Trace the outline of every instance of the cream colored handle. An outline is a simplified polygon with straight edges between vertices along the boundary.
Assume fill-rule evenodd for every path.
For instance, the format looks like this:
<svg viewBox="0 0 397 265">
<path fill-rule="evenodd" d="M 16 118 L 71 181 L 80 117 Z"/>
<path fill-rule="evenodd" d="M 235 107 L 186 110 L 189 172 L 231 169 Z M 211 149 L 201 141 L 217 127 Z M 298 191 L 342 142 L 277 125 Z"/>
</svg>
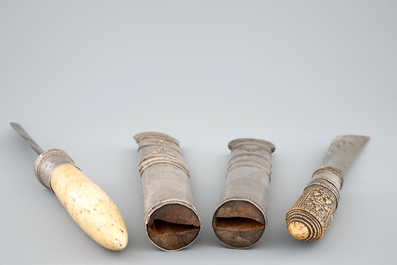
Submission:
<svg viewBox="0 0 397 265">
<path fill-rule="evenodd" d="M 51 178 L 51 187 L 58 198 L 74 220 L 92 239 L 102 246 L 109 249 L 118 251 L 124 249 L 128 242 L 128 234 L 122 217 L 117 207 L 107 194 L 98 186 L 86 176 L 77 168 L 69 163 L 58 167 L 53 172 Z"/>
</svg>

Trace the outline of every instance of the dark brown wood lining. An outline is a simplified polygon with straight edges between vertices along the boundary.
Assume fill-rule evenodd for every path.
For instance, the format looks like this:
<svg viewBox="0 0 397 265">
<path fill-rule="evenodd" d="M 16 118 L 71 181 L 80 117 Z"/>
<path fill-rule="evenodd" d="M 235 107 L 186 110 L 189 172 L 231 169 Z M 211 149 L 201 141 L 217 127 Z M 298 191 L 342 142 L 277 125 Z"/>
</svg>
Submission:
<svg viewBox="0 0 397 265">
<path fill-rule="evenodd" d="M 176 250 L 184 247 L 190 244 L 198 235 L 200 228 L 200 221 L 194 212 L 189 208 L 183 205 L 177 204 L 168 204 L 156 210 L 151 216 L 147 226 L 148 235 L 153 242 L 160 247 L 167 250 Z"/>
<path fill-rule="evenodd" d="M 212 225 L 217 238 L 226 245 L 233 248 L 246 248 L 251 246 L 260 240 L 263 235 L 266 226 L 264 217 L 261 211 L 254 205 L 246 201 L 229 201 L 220 206 L 214 215 Z"/>
</svg>

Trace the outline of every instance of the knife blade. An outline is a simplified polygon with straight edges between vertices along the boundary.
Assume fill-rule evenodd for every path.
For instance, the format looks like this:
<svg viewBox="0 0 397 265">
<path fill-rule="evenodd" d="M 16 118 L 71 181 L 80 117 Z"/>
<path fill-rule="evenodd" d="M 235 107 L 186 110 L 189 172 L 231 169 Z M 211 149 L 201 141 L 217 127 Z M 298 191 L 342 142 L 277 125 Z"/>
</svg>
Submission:
<svg viewBox="0 0 397 265">
<path fill-rule="evenodd" d="M 35 141 L 31 138 L 21 126 L 20 124 L 11 122 L 10 124 L 20 135 L 28 144 L 39 156 L 42 152 L 43 154 L 43 149 L 39 147 Z"/>
</svg>

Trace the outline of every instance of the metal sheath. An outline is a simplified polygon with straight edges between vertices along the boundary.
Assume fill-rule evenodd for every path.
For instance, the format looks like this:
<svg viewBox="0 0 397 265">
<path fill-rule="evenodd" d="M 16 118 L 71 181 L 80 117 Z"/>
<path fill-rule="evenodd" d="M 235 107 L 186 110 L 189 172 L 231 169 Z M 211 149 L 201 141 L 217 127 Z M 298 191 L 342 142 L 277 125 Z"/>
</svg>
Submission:
<svg viewBox="0 0 397 265">
<path fill-rule="evenodd" d="M 40 183 L 44 186 L 49 189 L 53 192 L 51 185 L 51 176 L 54 170 L 58 167 L 62 165 L 69 164 L 76 166 L 73 160 L 65 151 L 58 149 L 50 149 L 40 154 L 36 160 L 34 168 L 35 174 Z"/>
<path fill-rule="evenodd" d="M 229 143 L 228 147 L 232 151 L 228 169 L 226 175 L 226 182 L 218 206 L 215 211 L 213 216 L 212 223 L 213 230 L 216 237 L 221 243 L 228 247 L 240 249 L 248 248 L 257 243 L 262 237 L 267 226 L 267 215 L 266 215 L 269 184 L 271 180 L 271 153 L 275 152 L 275 147 L 272 143 L 258 139 L 243 138 L 234 140 Z"/>
<path fill-rule="evenodd" d="M 145 215 L 144 222 L 146 233 L 151 242 L 161 249 L 167 251 L 179 250 L 192 244 L 197 237 L 201 227 L 201 222 L 197 211 L 193 205 L 193 198 L 191 189 L 188 169 L 184 162 L 183 156 L 179 146 L 179 141 L 172 137 L 161 133 L 148 132 L 138 134 L 134 136 L 139 146 L 138 152 L 140 157 L 139 168 L 142 180 L 143 194 Z M 167 216 L 169 207 L 180 207 L 181 211 L 172 214 L 174 216 Z M 181 231 L 177 232 L 174 229 L 187 230 L 188 237 L 183 236 Z M 154 227 L 160 221 L 162 226 Z M 188 218 L 182 214 L 187 212 Z M 169 233 L 173 228 L 175 233 Z"/>
</svg>

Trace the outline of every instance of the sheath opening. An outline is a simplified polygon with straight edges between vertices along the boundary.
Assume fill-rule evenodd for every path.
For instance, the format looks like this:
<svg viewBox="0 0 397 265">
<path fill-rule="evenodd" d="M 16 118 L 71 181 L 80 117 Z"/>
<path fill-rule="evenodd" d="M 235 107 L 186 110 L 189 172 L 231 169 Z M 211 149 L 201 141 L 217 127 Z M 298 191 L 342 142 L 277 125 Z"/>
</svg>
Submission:
<svg viewBox="0 0 397 265">
<path fill-rule="evenodd" d="M 199 230 L 200 228 L 196 226 L 192 225 L 180 224 L 172 223 L 158 219 L 155 219 L 153 223 L 148 229 L 149 229 L 154 233 L 157 235 L 162 236 L 172 234 L 181 234 L 189 232 L 195 230 Z"/>
<path fill-rule="evenodd" d="M 229 201 L 220 205 L 213 217 L 212 224 L 214 232 L 218 240 L 229 247 L 243 249 L 251 246 L 260 240 L 263 235 L 266 228 L 266 222 L 265 217 L 258 207 L 250 202 L 241 200 L 239 201 Z"/>
<path fill-rule="evenodd" d="M 185 247 L 194 241 L 198 235 L 201 227 L 199 219 L 193 211 L 184 205 L 172 204 L 168 204 L 158 209 L 152 214 L 146 227 L 148 235 L 152 241 L 154 243 L 161 248 L 167 250 L 176 250 Z"/>
<path fill-rule="evenodd" d="M 214 228 L 224 229 L 238 231 L 247 231 L 255 229 L 261 229 L 265 227 L 265 225 L 264 224 L 257 221 L 249 218 L 235 217 L 230 218 L 220 217 L 215 217 L 214 220 Z"/>
</svg>

